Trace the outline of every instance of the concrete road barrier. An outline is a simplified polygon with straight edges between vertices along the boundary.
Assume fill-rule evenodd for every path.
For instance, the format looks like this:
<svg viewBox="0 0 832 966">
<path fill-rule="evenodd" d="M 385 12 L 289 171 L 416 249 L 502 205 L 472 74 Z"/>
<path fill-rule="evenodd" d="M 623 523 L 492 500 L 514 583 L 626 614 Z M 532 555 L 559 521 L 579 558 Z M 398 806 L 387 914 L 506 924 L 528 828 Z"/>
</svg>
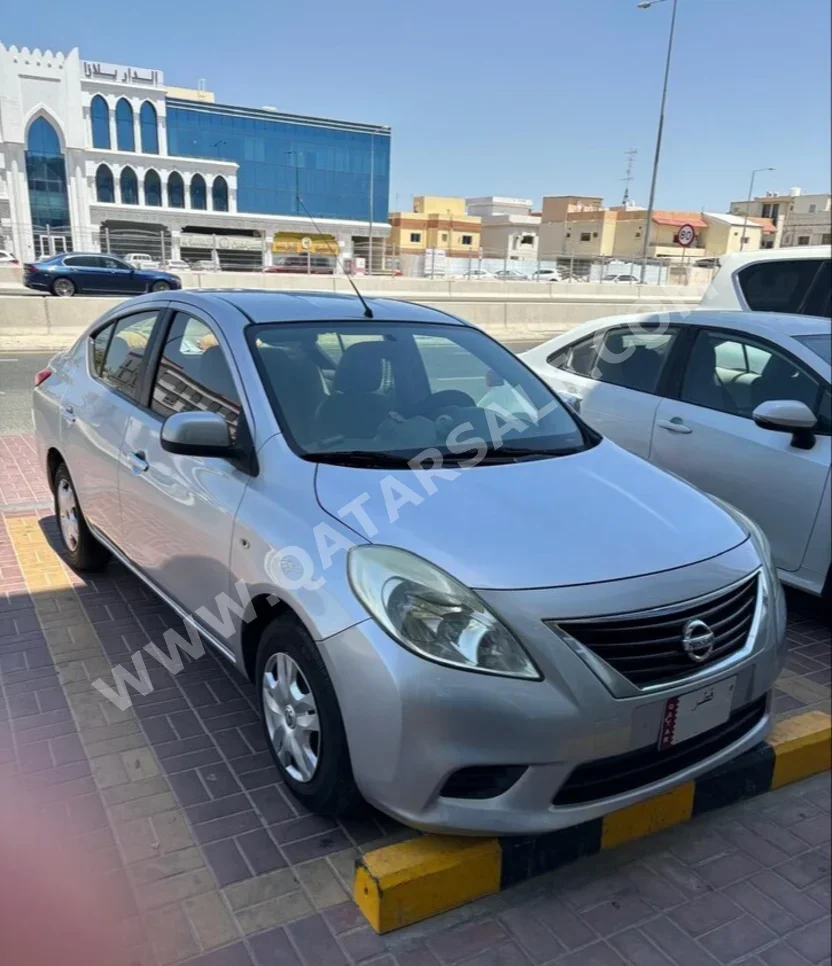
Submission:
<svg viewBox="0 0 832 966">
<path fill-rule="evenodd" d="M 389 932 L 450 910 L 576 860 L 685 822 L 696 816 L 829 770 L 832 756 L 832 729 L 830 716 L 817 710 L 779 722 L 767 741 L 730 762 L 664 794 L 592 821 L 544 835 L 495 838 L 425 835 L 366 853 L 355 863 L 354 900 L 377 933 Z"/>
<path fill-rule="evenodd" d="M 524 283 L 462 283 L 412 279 L 373 279 L 362 280 L 362 291 L 369 296 L 395 297 L 425 304 L 468 320 L 501 340 L 545 339 L 591 319 L 624 313 L 692 309 L 699 303 L 699 295 L 686 289 L 647 287 L 622 295 L 619 288 L 612 294 L 601 285 L 570 286 L 528 282 L 537 290 L 533 295 L 518 289 L 526 287 Z M 89 323 L 124 299 L 78 296 L 68 299 L 36 295 L 25 297 L 0 290 L 0 350 L 55 350 L 71 344 Z M 310 286 L 306 278 L 237 273 L 194 273 L 201 282 L 209 276 L 250 288 L 276 280 L 285 283 L 283 290 L 299 290 Z M 313 276 L 317 291 L 352 291 L 344 277 L 324 277 L 321 283 Z"/>
</svg>

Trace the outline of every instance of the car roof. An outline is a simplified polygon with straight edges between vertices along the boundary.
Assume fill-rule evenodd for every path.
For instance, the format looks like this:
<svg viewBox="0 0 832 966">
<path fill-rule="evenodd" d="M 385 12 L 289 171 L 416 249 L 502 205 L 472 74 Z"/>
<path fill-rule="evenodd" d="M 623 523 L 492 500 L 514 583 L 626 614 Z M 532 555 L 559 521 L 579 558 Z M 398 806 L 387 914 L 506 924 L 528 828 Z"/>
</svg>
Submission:
<svg viewBox="0 0 832 966">
<path fill-rule="evenodd" d="M 814 246 L 800 246 L 785 248 L 761 249 L 750 252 L 739 252 L 718 256 L 719 268 L 733 271 L 746 264 L 772 260 L 779 261 L 797 259 L 828 259 L 832 257 L 832 246 L 826 245 L 818 245 Z"/>
<path fill-rule="evenodd" d="M 176 293 L 176 301 L 191 301 L 195 307 L 201 306 L 210 312 L 211 306 L 221 302 L 235 307 L 255 324 L 307 321 L 351 322 L 365 320 L 365 311 L 361 300 L 356 295 L 315 291 L 281 291 L 267 292 L 260 290 L 230 289 L 201 289 L 197 291 L 181 291 Z M 376 318 L 384 321 L 425 322 L 454 325 L 468 325 L 463 320 L 428 306 L 389 298 L 366 297 L 365 301 L 371 308 Z"/>
</svg>

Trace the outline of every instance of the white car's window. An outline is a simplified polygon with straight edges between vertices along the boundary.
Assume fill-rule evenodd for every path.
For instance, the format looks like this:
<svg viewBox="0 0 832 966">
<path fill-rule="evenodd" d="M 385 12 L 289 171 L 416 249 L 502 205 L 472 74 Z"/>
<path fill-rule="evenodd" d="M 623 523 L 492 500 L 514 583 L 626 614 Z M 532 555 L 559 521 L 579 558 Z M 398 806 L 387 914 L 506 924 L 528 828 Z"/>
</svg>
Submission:
<svg viewBox="0 0 832 966">
<path fill-rule="evenodd" d="M 133 399 L 137 399 L 140 386 L 139 375 L 145 352 L 158 316 L 158 309 L 129 315 L 117 321 L 110 339 L 100 371 L 100 378 L 108 385 Z"/>
<path fill-rule="evenodd" d="M 739 284 L 749 309 L 755 311 L 800 313 L 813 281 L 821 263 L 819 259 L 785 259 L 781 261 L 773 260 L 763 261 L 746 267 L 738 273 Z"/>
<path fill-rule="evenodd" d="M 824 399 L 820 382 L 809 374 L 790 357 L 767 344 L 759 344 L 731 334 L 703 331 L 698 334 L 687 363 L 681 390 L 682 401 L 750 419 L 755 408 L 763 402 L 777 400 L 794 400 L 803 402 L 823 420 Z M 828 427 L 818 426 L 819 430 L 828 432 Z M 728 366 L 721 364 L 729 359 L 732 364 Z"/>
<path fill-rule="evenodd" d="M 164 417 L 179 412 L 200 411 L 221 413 L 228 423 L 232 439 L 235 439 L 241 411 L 241 403 L 224 350 L 211 330 L 205 323 L 180 311 L 175 316 L 167 333 L 155 378 L 151 401 L 151 410 Z"/>
<path fill-rule="evenodd" d="M 603 382 L 642 392 L 655 393 L 678 330 L 673 327 L 664 331 L 636 330 L 621 327 L 599 332 L 593 336 L 564 350 L 549 359 L 549 363 L 557 368 Z"/>
</svg>

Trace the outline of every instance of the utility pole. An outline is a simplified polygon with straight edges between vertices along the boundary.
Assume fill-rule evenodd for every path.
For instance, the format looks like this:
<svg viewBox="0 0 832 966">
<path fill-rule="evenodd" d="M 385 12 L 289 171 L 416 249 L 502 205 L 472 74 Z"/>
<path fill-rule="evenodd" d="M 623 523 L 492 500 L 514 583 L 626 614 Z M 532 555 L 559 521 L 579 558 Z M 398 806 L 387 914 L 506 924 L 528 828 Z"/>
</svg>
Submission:
<svg viewBox="0 0 832 966">
<path fill-rule="evenodd" d="M 755 178 L 758 173 L 776 170 L 772 167 L 764 167 L 752 171 L 744 217 L 740 245 L 740 252 L 744 251 L 746 232 L 748 226 L 749 212 L 753 194 Z"/>
<path fill-rule="evenodd" d="M 368 274 L 373 274 L 373 238 L 374 216 L 374 136 L 371 132 L 370 139 L 370 181 L 369 204 L 369 226 L 368 249 Z"/>
</svg>

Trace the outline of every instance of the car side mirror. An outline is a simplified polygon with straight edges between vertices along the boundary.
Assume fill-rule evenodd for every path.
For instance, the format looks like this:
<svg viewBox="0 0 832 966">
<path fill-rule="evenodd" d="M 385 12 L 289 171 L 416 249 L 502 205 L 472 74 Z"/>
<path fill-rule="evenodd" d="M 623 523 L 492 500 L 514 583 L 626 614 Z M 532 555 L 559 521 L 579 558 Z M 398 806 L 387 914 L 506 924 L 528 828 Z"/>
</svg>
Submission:
<svg viewBox="0 0 832 966">
<path fill-rule="evenodd" d="M 771 400 L 759 404 L 752 413 L 753 420 L 761 428 L 777 432 L 792 433 L 792 446 L 801 449 L 812 449 L 815 443 L 815 435 L 814 430 L 817 423 L 817 417 L 805 403 L 795 400 Z"/>
<path fill-rule="evenodd" d="M 223 416 L 217 413 L 207 412 L 184 412 L 173 414 L 166 419 L 161 429 L 161 445 L 164 450 L 173 454 L 204 457 L 234 458 L 238 453 L 231 440 L 228 424 Z"/>
<path fill-rule="evenodd" d="M 577 413 L 580 413 L 581 405 L 581 400 L 579 396 L 570 392 L 564 391 L 559 391 L 558 395 L 562 402 L 566 403 L 571 409 Z"/>
</svg>

